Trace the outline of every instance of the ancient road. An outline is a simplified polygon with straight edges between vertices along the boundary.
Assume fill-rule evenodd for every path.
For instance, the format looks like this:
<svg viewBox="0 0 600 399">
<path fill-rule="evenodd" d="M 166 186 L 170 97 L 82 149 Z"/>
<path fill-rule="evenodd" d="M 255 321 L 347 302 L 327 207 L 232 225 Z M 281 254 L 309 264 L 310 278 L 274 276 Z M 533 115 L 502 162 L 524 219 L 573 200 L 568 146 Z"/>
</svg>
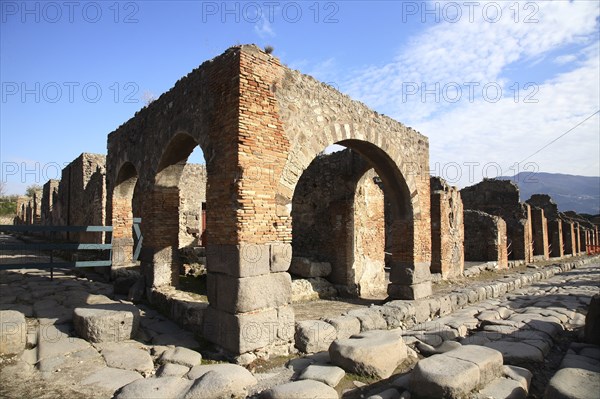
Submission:
<svg viewBox="0 0 600 399">
<path fill-rule="evenodd" d="M 366 397 L 397 398 L 420 385 L 437 386 L 431 374 L 437 360 L 457 362 L 459 366 L 446 368 L 456 370 L 464 363 L 457 354 L 472 356 L 490 365 L 492 372 L 474 382 L 469 368 L 451 377 L 460 383 L 459 389 L 471 390 L 469 394 L 474 397 L 500 397 L 514 391 L 523 397 L 528 389 L 530 397 L 543 397 L 546 389 L 567 389 L 576 397 L 594 397 L 600 388 L 600 351 L 598 347 L 581 344 L 585 315 L 592 296 L 600 292 L 600 262 L 583 265 L 494 298 L 467 305 L 443 317 L 406 326 L 402 330 L 369 332 L 382 342 L 393 334 L 400 334 L 406 347 L 406 357 L 392 367 L 390 376 L 383 378 L 362 378 L 331 365 L 327 352 L 295 360 L 277 359 L 249 367 L 250 372 L 240 366 L 228 366 L 204 361 L 199 353 L 188 348 L 206 352 L 191 332 L 184 331 L 154 310 L 140 304 L 140 327 L 134 340 L 115 343 L 90 343 L 78 337 L 73 327 L 73 308 L 115 303 L 111 285 L 55 271 L 55 281 L 50 281 L 47 271 L 25 270 L 0 272 L 0 310 L 15 310 L 25 316 L 27 349 L 21 355 L 0 357 L 0 396 L 10 398 L 96 397 L 101 398 L 144 396 L 150 392 L 162 397 L 221 395 L 230 394 L 278 398 L 294 396 L 299 391 L 316 392 L 317 397 Z M 303 382 L 289 383 L 299 377 Z M 431 357 L 444 353 L 445 358 Z M 583 379 L 585 384 L 573 384 Z"/>
</svg>

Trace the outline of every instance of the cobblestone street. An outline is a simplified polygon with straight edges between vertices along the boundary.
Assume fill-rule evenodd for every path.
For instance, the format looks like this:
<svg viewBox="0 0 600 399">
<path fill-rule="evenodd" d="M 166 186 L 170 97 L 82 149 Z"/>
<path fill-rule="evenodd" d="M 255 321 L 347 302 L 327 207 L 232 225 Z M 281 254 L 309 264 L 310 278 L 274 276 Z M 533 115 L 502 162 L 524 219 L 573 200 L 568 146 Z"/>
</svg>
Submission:
<svg viewBox="0 0 600 399">
<path fill-rule="evenodd" d="M 524 397 L 545 397 L 564 397 L 551 392 L 572 391 L 574 397 L 597 397 L 600 387 L 600 348 L 583 343 L 585 316 L 592 297 L 600 292 L 600 265 L 597 261 L 586 264 L 580 261 L 562 264 L 562 272 L 548 278 L 551 266 L 518 273 L 505 272 L 490 283 L 489 297 L 481 301 L 458 294 L 466 292 L 464 287 L 455 291 L 457 301 L 452 312 L 431 320 L 420 313 L 419 304 L 431 305 L 432 301 L 393 301 L 383 306 L 350 308 L 342 318 L 356 317 L 360 321 L 359 332 L 367 338 L 377 336 L 379 341 L 401 336 L 398 361 L 389 363 L 390 353 L 378 353 L 375 344 L 371 365 L 378 363 L 371 374 L 378 377 L 363 379 L 331 364 L 332 349 L 321 353 L 319 346 L 328 337 L 316 335 L 314 355 L 290 360 L 272 357 L 270 361 L 250 364 L 247 368 L 206 360 L 213 355 L 193 335 L 144 305 L 139 305 L 139 327 L 133 338 L 118 342 L 88 342 L 78 334 L 74 322 L 74 309 L 133 305 L 127 301 L 115 299 L 111 285 L 55 270 L 53 282 L 48 272 L 34 269 L 0 272 L 0 308 L 3 312 L 3 340 L 25 333 L 26 349 L 16 356 L 4 356 L 0 365 L 1 396 L 9 398 L 34 397 L 113 397 L 191 397 L 260 396 L 277 398 L 296 397 L 297 390 L 315 393 L 316 397 L 364 397 L 397 398 L 410 392 L 421 396 Z M 393 330 L 380 330 L 376 313 L 389 327 L 391 320 L 390 308 L 409 313 Z M 534 283 L 502 293 L 491 287 L 499 281 L 514 281 L 519 278 Z M 25 331 L 17 330 L 7 316 L 24 315 Z M 337 330 L 338 342 L 353 341 L 343 336 L 344 327 Z M 480 369 L 475 373 L 463 356 L 469 357 Z M 483 346 L 489 350 L 458 355 L 460 351 L 472 351 Z M 327 379 L 330 372 L 337 372 L 337 377 Z M 361 363 L 361 359 L 355 358 L 352 367 Z M 214 378 L 206 377 L 210 370 Z"/>
</svg>

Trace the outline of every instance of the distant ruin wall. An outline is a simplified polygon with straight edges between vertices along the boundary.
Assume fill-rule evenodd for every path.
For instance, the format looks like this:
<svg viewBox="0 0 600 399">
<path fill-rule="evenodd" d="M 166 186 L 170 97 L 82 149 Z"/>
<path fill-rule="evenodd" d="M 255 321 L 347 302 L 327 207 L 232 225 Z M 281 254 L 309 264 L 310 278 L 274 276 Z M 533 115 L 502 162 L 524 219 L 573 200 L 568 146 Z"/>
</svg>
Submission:
<svg viewBox="0 0 600 399">
<path fill-rule="evenodd" d="M 533 255 L 530 212 L 528 204 L 519 203 L 519 191 L 517 186 L 512 181 L 502 180 L 485 179 L 481 182 L 473 186 L 467 187 L 461 190 L 461 195 L 465 209 L 478 210 L 492 215 L 501 217 L 506 222 L 507 233 L 509 244 L 509 259 L 518 260 L 532 261 Z"/>
<path fill-rule="evenodd" d="M 502 218 L 484 213 L 480 211 L 464 210 L 464 222 L 465 236 L 464 240 L 465 248 L 465 261 L 492 262 L 497 262 L 499 268 L 508 268 L 508 263 L 506 233 L 506 224 Z"/>
</svg>

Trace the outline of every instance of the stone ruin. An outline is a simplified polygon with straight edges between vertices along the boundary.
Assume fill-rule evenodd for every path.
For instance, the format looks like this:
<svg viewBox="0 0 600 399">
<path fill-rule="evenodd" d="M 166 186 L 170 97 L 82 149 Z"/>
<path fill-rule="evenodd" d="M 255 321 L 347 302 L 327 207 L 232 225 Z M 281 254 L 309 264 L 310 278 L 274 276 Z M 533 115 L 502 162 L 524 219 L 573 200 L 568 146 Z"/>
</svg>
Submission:
<svg viewBox="0 0 600 399">
<path fill-rule="evenodd" d="M 465 261 L 494 262 L 497 268 L 507 268 L 510 262 L 527 262 L 583 252 L 586 245 L 598 245 L 598 228 L 575 214 L 560 214 L 551 200 L 538 195 L 521 204 L 517 187 L 509 181 L 487 180 L 459 191 L 438 177 L 429 177 L 429 145 L 426 137 L 307 76 L 283 66 L 278 59 L 252 46 L 238 46 L 201 65 L 108 136 L 108 156 L 84 153 L 64 169 L 60 181 L 50 180 L 34 198 L 19 198 L 16 223 L 64 225 L 113 225 L 113 275 L 135 266 L 133 219 L 140 216 L 143 245 L 139 261 L 143 278 L 137 285 L 144 297 L 201 336 L 234 354 L 257 352 L 285 353 L 299 341 L 294 334 L 294 310 L 290 303 L 293 280 L 325 278 L 344 296 L 387 296 L 388 300 L 427 298 L 431 293 L 432 274 L 444 279 L 462 276 Z M 180 300 L 175 289 L 189 248 L 199 249 L 207 272 L 207 301 Z M 186 163 L 190 154 L 200 146 L 207 165 L 203 166 Z M 327 155 L 322 152 L 334 143 L 348 149 Z M 68 237 L 74 240 L 96 237 Z"/>
<path fill-rule="evenodd" d="M 465 209 L 481 211 L 502 218 L 506 224 L 508 243 L 508 259 L 513 260 L 523 260 L 530 263 L 533 259 L 531 215 L 530 206 L 520 202 L 518 186 L 514 183 L 506 180 L 485 179 L 479 183 L 461 190 L 461 195 Z"/>
</svg>

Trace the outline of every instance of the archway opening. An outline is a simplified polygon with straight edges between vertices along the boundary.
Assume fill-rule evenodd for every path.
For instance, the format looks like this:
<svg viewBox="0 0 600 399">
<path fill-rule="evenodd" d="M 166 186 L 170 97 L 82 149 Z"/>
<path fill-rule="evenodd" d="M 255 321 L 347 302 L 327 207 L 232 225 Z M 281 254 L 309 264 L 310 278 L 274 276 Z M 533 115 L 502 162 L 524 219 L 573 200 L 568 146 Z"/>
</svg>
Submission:
<svg viewBox="0 0 600 399">
<path fill-rule="evenodd" d="M 208 175 L 202 150 L 192 136 L 185 133 L 176 134 L 165 149 L 159 165 L 152 191 L 150 212 L 151 218 L 153 262 L 153 286 L 173 286 L 202 296 L 206 295 L 206 212 L 208 208 L 206 198 Z"/>
<path fill-rule="evenodd" d="M 353 140 L 339 142 L 338 152 L 324 151 L 313 160 L 300 177 L 294 191 L 292 202 L 292 244 L 293 256 L 290 271 L 297 278 L 307 280 L 320 297 L 338 296 L 376 300 L 386 299 L 389 282 L 389 273 L 395 263 L 412 261 L 412 208 L 408 189 L 394 162 L 380 149 L 369 143 Z M 309 284 L 303 281 L 295 281 L 295 300 L 302 300 L 302 291 L 297 285 L 309 288 Z"/>
</svg>

